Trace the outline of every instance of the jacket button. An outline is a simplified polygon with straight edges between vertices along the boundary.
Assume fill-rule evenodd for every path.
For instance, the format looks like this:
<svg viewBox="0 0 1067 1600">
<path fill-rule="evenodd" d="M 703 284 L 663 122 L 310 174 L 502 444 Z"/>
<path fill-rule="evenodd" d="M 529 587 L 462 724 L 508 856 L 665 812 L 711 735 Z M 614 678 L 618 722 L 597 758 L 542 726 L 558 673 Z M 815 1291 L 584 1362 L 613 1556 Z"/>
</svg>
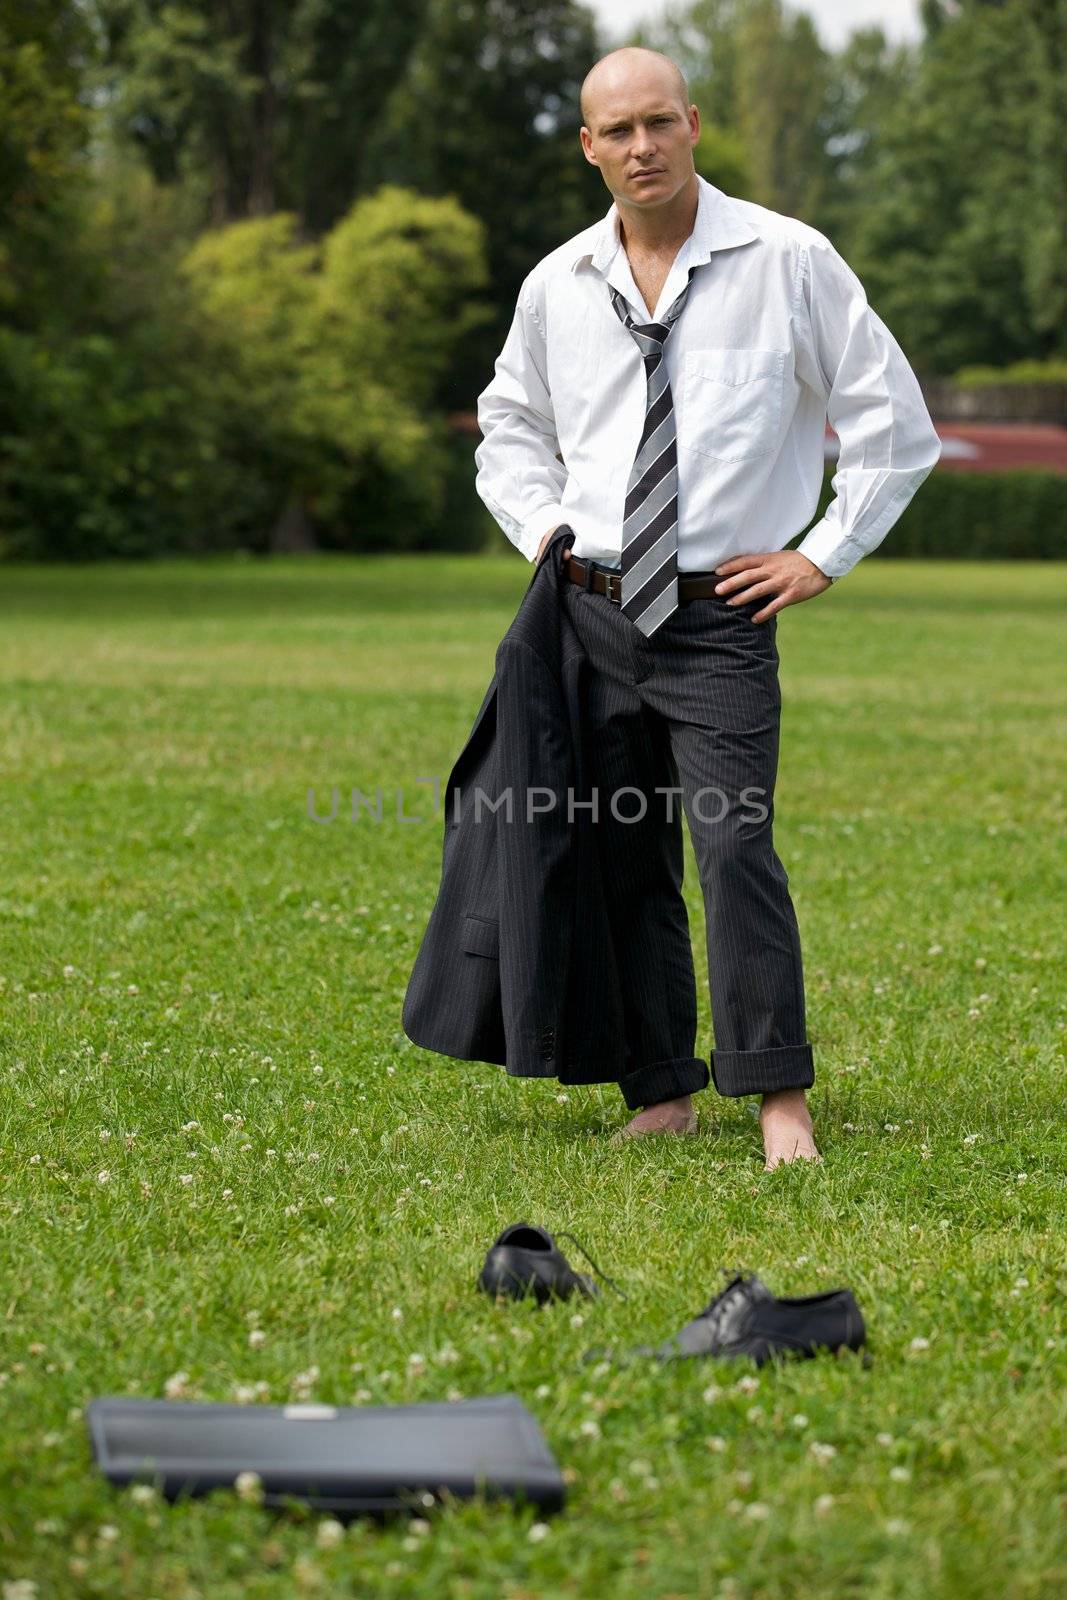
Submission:
<svg viewBox="0 0 1067 1600">
<path fill-rule="evenodd" d="M 543 1029 L 541 1033 L 541 1052 L 543 1057 L 552 1057 L 555 1053 L 555 1043 L 556 1037 L 554 1029 Z"/>
</svg>

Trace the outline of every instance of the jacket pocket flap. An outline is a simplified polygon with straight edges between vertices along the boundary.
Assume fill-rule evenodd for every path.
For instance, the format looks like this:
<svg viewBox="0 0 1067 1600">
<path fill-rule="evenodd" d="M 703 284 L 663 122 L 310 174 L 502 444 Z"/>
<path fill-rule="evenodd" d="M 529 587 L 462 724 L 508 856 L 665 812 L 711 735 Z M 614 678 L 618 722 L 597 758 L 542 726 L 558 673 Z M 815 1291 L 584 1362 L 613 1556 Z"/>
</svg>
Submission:
<svg viewBox="0 0 1067 1600">
<path fill-rule="evenodd" d="M 494 958 L 499 958 L 499 924 L 497 920 L 489 919 L 478 915 L 470 914 L 464 920 L 464 929 L 462 947 L 467 952 Z"/>
</svg>

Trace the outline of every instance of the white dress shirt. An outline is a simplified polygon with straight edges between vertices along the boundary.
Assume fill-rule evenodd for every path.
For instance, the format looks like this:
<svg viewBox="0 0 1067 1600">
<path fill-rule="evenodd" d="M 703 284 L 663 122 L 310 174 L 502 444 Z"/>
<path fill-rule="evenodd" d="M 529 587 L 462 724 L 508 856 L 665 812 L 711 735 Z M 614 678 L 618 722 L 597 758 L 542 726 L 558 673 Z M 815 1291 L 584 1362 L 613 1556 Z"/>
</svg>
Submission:
<svg viewBox="0 0 1067 1600">
<path fill-rule="evenodd" d="M 942 449 L 913 371 L 890 331 L 869 305 L 860 280 L 823 234 L 801 221 L 727 195 L 698 175 L 699 201 L 694 228 L 674 260 L 654 310 L 644 304 L 620 241 L 618 208 L 541 259 L 521 285 L 513 322 L 491 381 L 478 399 L 477 491 L 509 539 L 533 562 L 544 534 L 563 522 L 574 528 L 573 554 L 619 567 L 625 490 L 644 424 L 646 385 L 641 353 L 612 307 L 609 284 L 621 291 L 639 324 L 665 315 L 696 264 L 687 302 L 663 347 L 675 406 L 679 479 L 678 570 L 710 570 L 731 557 L 782 549 L 814 516 L 824 472 L 826 416 L 841 442 L 831 503 L 797 548 L 828 576 L 839 578 L 881 542 L 938 459 Z"/>
</svg>

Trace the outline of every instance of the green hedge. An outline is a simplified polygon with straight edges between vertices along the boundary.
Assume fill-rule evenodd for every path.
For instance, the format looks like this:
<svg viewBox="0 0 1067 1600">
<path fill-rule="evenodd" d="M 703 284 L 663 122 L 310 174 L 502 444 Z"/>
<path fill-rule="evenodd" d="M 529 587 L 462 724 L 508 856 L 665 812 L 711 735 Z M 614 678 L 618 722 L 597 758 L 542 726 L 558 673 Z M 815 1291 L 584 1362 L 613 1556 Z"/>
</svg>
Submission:
<svg viewBox="0 0 1067 1600">
<path fill-rule="evenodd" d="M 1062 559 L 1067 557 L 1067 475 L 1035 470 L 1015 470 L 996 473 L 940 471 L 936 467 L 871 556 L 890 558 L 983 559 Z M 832 467 L 826 473 L 815 522 L 821 517 L 832 496 Z"/>
</svg>

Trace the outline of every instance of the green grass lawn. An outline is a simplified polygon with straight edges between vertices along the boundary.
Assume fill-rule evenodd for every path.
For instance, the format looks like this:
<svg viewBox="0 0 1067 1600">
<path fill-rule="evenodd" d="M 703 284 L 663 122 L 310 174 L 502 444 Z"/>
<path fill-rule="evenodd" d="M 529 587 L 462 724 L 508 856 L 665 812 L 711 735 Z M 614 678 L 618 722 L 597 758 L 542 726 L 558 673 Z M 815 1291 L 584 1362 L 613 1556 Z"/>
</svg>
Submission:
<svg viewBox="0 0 1067 1600">
<path fill-rule="evenodd" d="M 508 553 L 495 560 L 412 558 L 5 570 L 0 578 L 0 751 L 5 789 L 0 861 L 0 1219 L 0 1564 L 5 1600 L 72 1595 L 168 1600 L 309 1596 L 857 1598 L 1052 1597 L 1067 1591 L 1063 1002 L 1063 726 L 1057 723 L 1067 565 L 866 562 L 837 587 L 779 619 L 784 712 L 776 833 L 801 925 L 817 1076 L 812 1102 L 825 1164 L 763 1173 L 754 1103 L 700 1095 L 702 1137 L 610 1148 L 606 1134 L 629 1115 L 612 1086 L 565 1090 L 415 1049 L 400 1030 L 402 995 L 439 882 L 441 834 L 427 778 L 444 780 L 470 726 L 531 569 Z M 175 1507 L 115 1491 L 94 1470 L 81 1408 L 97 1394 L 400 1403 L 513 1391 L 537 1417 L 570 1481 L 568 1509 L 547 1526 L 508 1503 L 449 1506 L 424 1525 L 353 1523 L 334 1547 L 314 1516 L 273 1514 L 226 1491 Z M 664 1337 L 706 1304 L 734 1266 L 757 1271 L 782 1295 L 850 1284 L 868 1319 L 872 1364 L 826 1358 L 760 1374 L 705 1362 L 607 1372 L 579 1364 L 586 1346 Z M 521 1217 L 575 1232 L 630 1297 L 547 1307 L 493 1305 L 473 1287 L 485 1250 L 502 1226 Z M 331 787 L 383 792 L 384 820 L 310 821 L 307 790 L 327 809 Z M 701 1054 L 711 1046 L 700 892 L 688 840 L 686 891 L 699 977 Z"/>
</svg>

